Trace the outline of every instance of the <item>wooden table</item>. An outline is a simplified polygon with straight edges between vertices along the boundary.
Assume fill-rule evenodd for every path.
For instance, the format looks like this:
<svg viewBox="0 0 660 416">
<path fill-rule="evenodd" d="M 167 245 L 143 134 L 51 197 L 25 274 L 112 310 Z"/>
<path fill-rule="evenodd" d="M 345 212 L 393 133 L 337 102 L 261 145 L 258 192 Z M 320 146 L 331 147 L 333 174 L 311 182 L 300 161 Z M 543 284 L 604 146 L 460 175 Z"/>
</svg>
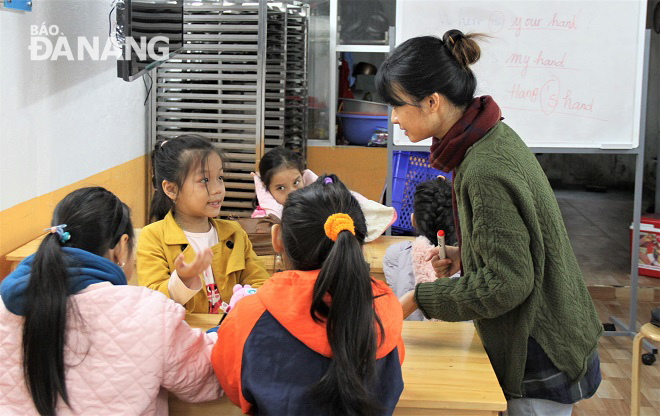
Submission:
<svg viewBox="0 0 660 416">
<path fill-rule="evenodd" d="M 46 234 L 40 236 L 9 253 L 5 255 L 5 260 L 11 263 L 10 270 L 13 271 L 20 261 L 32 254 L 36 252 L 43 239 L 44 239 Z"/>
<path fill-rule="evenodd" d="M 364 245 L 364 250 L 365 258 L 370 264 L 372 276 L 377 279 L 385 281 L 382 265 L 382 260 L 386 249 L 391 245 L 403 241 L 412 241 L 414 237 L 390 236 L 382 236 L 371 242 Z M 29 242 L 6 255 L 6 260 L 11 263 L 11 271 L 26 257 L 34 253 L 45 236 L 44 234 Z M 274 269 L 274 256 L 260 256 L 259 258 L 263 261 L 266 268 L 271 274 Z M 136 240 L 142 228 L 135 228 L 134 230 Z M 134 276 L 128 284 L 137 284 Z"/>
<path fill-rule="evenodd" d="M 472 323 L 422 322 L 404 322 L 403 335 L 406 353 L 402 369 L 404 381 L 404 389 L 394 413 L 396 415 L 496 415 L 501 411 L 506 410 L 506 401 L 485 351 Z M 241 415 L 240 409 L 236 407 L 225 397 L 216 401 L 199 404 L 183 403 L 171 395 L 169 402 L 171 415 L 201 415 L 206 414 Z M 205 329 L 217 325 L 218 315 L 188 314 L 186 320 L 191 326 Z"/>
</svg>

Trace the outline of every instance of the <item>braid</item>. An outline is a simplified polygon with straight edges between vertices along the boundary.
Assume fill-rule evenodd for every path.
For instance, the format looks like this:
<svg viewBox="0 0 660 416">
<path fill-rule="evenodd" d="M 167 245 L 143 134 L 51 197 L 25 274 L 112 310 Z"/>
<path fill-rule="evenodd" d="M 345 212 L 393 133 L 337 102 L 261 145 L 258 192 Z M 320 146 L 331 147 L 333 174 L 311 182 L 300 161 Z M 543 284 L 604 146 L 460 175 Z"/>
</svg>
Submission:
<svg viewBox="0 0 660 416">
<path fill-rule="evenodd" d="M 435 199 L 436 203 L 435 212 L 436 232 L 442 229 L 445 233 L 445 240 L 446 244 L 451 245 L 456 244 L 455 228 L 453 214 L 451 191 L 451 185 L 443 180 L 438 180 L 442 183 L 435 192 L 436 197 Z"/>
<path fill-rule="evenodd" d="M 437 245 L 437 231 L 442 229 L 445 233 L 445 238 L 446 244 L 451 245 L 455 244 L 456 240 L 451 195 L 451 183 L 443 179 L 438 178 L 433 180 L 420 183 L 417 187 L 414 196 L 414 209 L 416 228 L 419 234 L 425 236 L 432 244 Z"/>
</svg>

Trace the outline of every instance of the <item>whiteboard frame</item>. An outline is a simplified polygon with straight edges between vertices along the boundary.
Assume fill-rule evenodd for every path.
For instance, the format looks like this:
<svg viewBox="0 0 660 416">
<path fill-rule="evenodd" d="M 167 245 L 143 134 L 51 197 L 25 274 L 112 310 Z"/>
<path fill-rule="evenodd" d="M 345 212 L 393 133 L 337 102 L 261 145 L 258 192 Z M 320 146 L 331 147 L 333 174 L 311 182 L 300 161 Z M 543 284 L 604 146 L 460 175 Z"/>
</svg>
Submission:
<svg viewBox="0 0 660 416">
<path fill-rule="evenodd" d="M 640 147 L 640 122 L 642 109 L 643 77 L 646 63 L 645 58 L 646 30 L 647 0 L 611 0 L 606 2 L 594 1 L 594 3 L 605 4 L 612 2 L 636 3 L 639 7 L 637 42 L 637 61 L 635 72 L 635 90 L 634 95 L 632 129 L 630 142 L 612 143 L 607 143 L 589 147 L 578 146 L 574 147 L 569 146 L 563 147 L 549 145 L 529 147 L 536 153 L 598 153 L 590 150 L 602 150 L 606 153 L 622 153 L 615 150 L 632 150 Z M 403 8 L 405 3 L 416 0 L 396 0 L 396 27 L 395 36 L 390 38 L 390 47 L 393 49 L 408 38 L 404 39 L 401 30 L 403 26 Z M 423 148 L 429 147 L 428 142 L 424 143 L 420 142 L 416 143 L 409 142 L 405 144 L 393 144 L 399 150 L 419 151 Z M 461 0 L 436 0 L 438 4 L 445 2 L 461 2 Z M 394 142 L 394 129 L 390 129 L 390 136 Z M 524 0 L 517 0 L 523 3 L 530 3 Z M 624 153 L 637 153 L 625 151 Z"/>
</svg>

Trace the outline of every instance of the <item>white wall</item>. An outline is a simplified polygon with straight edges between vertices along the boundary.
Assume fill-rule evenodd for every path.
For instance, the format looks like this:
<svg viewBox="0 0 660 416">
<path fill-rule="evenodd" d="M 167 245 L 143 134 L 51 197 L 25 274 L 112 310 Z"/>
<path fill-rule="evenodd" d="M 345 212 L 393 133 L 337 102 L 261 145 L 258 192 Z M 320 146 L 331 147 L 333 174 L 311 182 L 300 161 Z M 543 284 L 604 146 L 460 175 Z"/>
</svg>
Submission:
<svg viewBox="0 0 660 416">
<path fill-rule="evenodd" d="M 0 7 L 0 211 L 35 197 L 62 187 L 145 154 L 146 126 L 145 89 L 141 80 L 128 83 L 116 77 L 116 58 L 111 56 L 105 61 L 93 61 L 86 55 L 84 61 L 77 60 L 77 38 L 84 35 L 91 43 L 93 38 L 98 36 L 102 50 L 108 35 L 108 16 L 111 1 L 85 0 L 34 0 L 33 12 L 17 12 Z M 44 24 L 57 25 L 71 47 L 76 60 L 68 61 L 64 56 L 55 61 L 50 60 L 32 61 L 29 47 L 31 39 L 31 26 Z M 58 36 L 49 36 L 54 45 Z"/>
</svg>

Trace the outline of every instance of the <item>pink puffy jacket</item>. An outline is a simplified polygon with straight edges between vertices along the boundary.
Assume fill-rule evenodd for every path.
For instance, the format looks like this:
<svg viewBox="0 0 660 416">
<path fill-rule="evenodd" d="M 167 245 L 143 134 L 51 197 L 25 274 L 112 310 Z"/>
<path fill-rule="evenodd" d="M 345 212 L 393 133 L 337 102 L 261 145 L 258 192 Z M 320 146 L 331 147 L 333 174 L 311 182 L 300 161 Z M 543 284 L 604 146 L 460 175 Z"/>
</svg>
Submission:
<svg viewBox="0 0 660 416">
<path fill-rule="evenodd" d="M 367 235 L 364 242 L 369 242 L 374 240 L 384 233 L 397 219 L 397 211 L 392 207 L 388 207 L 368 199 L 357 192 L 351 191 L 352 195 L 356 198 L 364 214 L 367 225 Z M 253 173 L 253 178 L 255 185 L 255 190 L 259 205 L 256 210 L 252 213 L 252 218 L 257 218 L 264 217 L 271 214 L 278 218 L 282 218 L 283 205 L 279 204 L 265 187 L 259 176 Z M 304 186 L 311 184 L 319 178 L 313 171 L 307 169 L 303 173 L 302 177 Z"/>
<path fill-rule="evenodd" d="M 198 329 L 191 329 L 184 321 L 185 311 L 183 307 L 168 299 L 163 294 L 143 287 L 117 286 L 105 282 L 89 286 L 71 298 L 75 303 L 80 319 L 73 313 L 69 314 L 67 340 L 65 350 L 66 382 L 71 408 L 58 400 L 57 415 L 79 414 L 84 415 L 168 415 L 168 390 L 184 401 L 199 402 L 218 398 L 223 394 L 211 366 L 210 353 L 217 335 L 209 335 Z M 0 300 L 0 415 L 25 415 L 37 413 L 26 387 L 23 373 L 21 343 L 23 318 L 9 312 Z"/>
</svg>

